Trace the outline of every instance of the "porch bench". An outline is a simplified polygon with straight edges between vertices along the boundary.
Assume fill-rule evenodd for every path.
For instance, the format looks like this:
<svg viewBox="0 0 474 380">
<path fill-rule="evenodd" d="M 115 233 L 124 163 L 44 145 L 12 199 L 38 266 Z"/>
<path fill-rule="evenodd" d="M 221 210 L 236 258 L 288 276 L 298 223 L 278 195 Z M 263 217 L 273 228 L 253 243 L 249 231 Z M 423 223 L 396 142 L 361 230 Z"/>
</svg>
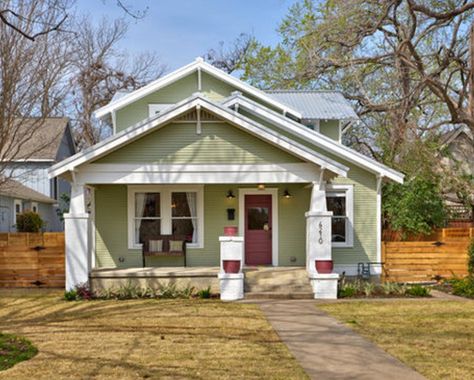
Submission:
<svg viewBox="0 0 474 380">
<path fill-rule="evenodd" d="M 142 248 L 142 253 L 143 267 L 145 267 L 146 261 L 146 257 L 183 257 L 184 263 L 184 267 L 186 267 L 186 239 L 184 236 L 170 235 L 158 235 L 150 239 L 144 241 Z M 171 251 L 171 241 L 176 242 L 172 244 L 179 244 L 179 250 L 175 246 Z"/>
</svg>

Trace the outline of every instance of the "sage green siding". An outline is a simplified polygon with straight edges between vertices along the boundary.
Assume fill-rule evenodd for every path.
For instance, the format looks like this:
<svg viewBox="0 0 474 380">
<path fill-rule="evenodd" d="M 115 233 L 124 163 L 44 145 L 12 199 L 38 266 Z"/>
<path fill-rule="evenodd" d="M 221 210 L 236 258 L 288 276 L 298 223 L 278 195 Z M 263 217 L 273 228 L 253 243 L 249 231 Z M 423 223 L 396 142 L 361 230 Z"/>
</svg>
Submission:
<svg viewBox="0 0 474 380">
<path fill-rule="evenodd" d="M 337 120 L 321 120 L 320 123 L 320 127 L 319 129 L 320 133 L 336 141 L 339 141 L 339 121 Z"/>
<path fill-rule="evenodd" d="M 96 206 L 95 210 L 96 226 L 96 259 L 97 267 L 119 267 L 124 268 L 142 266 L 140 250 L 128 250 L 127 201 L 127 185 L 98 185 L 95 191 Z M 219 236 L 223 235 L 223 227 L 228 226 L 238 226 L 239 220 L 239 202 L 238 197 L 230 200 L 225 197 L 226 193 L 230 188 L 237 196 L 239 187 L 248 188 L 256 188 L 257 184 L 252 185 L 204 185 L 204 249 L 187 249 L 187 266 L 219 266 Z M 281 266 L 305 266 L 305 220 L 304 213 L 308 210 L 309 204 L 310 190 L 302 184 L 287 185 L 283 184 L 268 187 L 279 187 L 278 201 L 279 225 L 279 260 Z M 147 266 L 181 266 L 183 262 L 182 258 L 163 258 L 147 258 Z M 236 210 L 235 220 L 227 221 L 227 208 L 232 208 Z M 282 195 L 286 188 L 292 194 L 292 198 L 286 200 Z"/>
<path fill-rule="evenodd" d="M 195 124 L 170 124 L 94 162 L 97 163 L 173 163 L 177 164 L 196 163 L 222 164 L 227 163 L 250 164 L 302 162 L 298 158 L 228 124 L 222 123 L 202 123 L 202 134 L 197 134 Z"/>
</svg>

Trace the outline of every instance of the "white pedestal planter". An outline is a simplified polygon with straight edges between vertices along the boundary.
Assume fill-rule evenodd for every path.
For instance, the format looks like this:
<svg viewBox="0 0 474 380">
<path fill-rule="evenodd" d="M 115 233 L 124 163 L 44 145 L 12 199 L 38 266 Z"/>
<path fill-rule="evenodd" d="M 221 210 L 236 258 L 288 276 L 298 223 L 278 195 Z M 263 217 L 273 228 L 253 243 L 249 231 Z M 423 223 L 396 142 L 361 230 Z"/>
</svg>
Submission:
<svg viewBox="0 0 474 380">
<path fill-rule="evenodd" d="M 339 274 L 335 273 L 324 274 L 314 273 L 310 273 L 309 276 L 310 281 L 313 291 L 315 299 L 337 299 L 337 290 L 338 284 Z"/>
<path fill-rule="evenodd" d="M 242 273 L 243 259 L 243 254 L 244 250 L 243 245 L 244 240 L 243 237 L 237 236 L 224 236 L 219 237 L 220 245 L 220 272 L 218 276 L 220 283 L 220 299 L 227 301 L 232 301 L 244 298 L 244 274 Z"/>
<path fill-rule="evenodd" d="M 224 301 L 233 301 L 245 298 L 244 297 L 244 273 L 219 273 L 218 277 L 220 281 L 220 299 Z"/>
</svg>

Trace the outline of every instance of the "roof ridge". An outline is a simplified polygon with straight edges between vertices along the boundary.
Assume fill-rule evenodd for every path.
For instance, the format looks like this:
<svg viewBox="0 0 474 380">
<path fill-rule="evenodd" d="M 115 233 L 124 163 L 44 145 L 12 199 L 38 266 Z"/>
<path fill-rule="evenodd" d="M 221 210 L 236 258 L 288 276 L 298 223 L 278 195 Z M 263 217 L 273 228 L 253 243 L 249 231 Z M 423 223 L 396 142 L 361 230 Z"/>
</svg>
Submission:
<svg viewBox="0 0 474 380">
<path fill-rule="evenodd" d="M 319 89 L 321 90 L 303 89 L 274 89 L 270 90 L 263 90 L 267 93 L 327 93 L 341 93 L 342 95 L 342 91 L 338 90 L 327 90 Z"/>
</svg>

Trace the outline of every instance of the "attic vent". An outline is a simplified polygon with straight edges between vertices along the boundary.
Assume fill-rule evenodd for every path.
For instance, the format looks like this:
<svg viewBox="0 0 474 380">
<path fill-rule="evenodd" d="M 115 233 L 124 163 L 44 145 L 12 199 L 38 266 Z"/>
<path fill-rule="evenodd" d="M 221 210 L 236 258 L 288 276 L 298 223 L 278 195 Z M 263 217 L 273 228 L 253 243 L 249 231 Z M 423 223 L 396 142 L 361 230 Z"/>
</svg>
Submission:
<svg viewBox="0 0 474 380">
<path fill-rule="evenodd" d="M 150 104 L 148 105 L 149 111 L 149 117 L 155 116 L 155 115 L 172 106 L 174 104 Z"/>
<path fill-rule="evenodd" d="M 197 121 L 197 115 L 196 110 L 193 110 L 175 119 L 175 121 L 178 121 L 183 122 L 181 121 L 189 122 L 193 122 Z M 209 121 L 219 121 L 219 118 L 218 118 L 212 114 L 202 109 L 201 108 L 201 113 L 200 118 L 202 122 Z"/>
</svg>

